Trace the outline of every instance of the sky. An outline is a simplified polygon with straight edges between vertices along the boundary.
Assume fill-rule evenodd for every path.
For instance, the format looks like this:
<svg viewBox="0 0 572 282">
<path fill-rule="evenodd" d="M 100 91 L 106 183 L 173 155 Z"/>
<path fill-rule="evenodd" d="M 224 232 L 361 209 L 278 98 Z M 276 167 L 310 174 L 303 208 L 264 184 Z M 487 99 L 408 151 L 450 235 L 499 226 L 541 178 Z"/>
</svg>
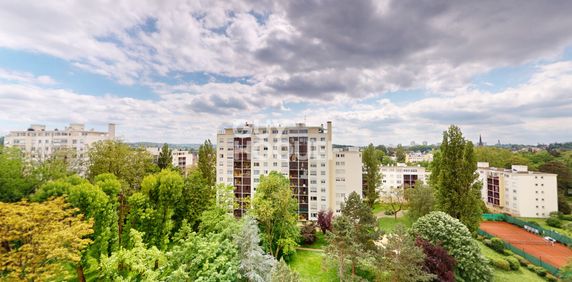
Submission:
<svg viewBox="0 0 572 282">
<path fill-rule="evenodd" d="M 215 139 L 218 130 L 248 122 L 259 124 L 293 124 L 301 121 L 314 126 L 333 121 L 335 143 L 359 145 L 439 142 L 450 123 L 460 126 L 465 136 L 476 142 L 480 134 L 489 145 L 497 142 L 531 144 L 572 141 L 572 1 L 563 0 L 547 1 L 461 1 L 373 0 L 333 1 L 325 0 L 177 1 L 22 1 L 0 1 L 0 137 L 12 130 L 24 130 L 31 124 L 44 124 L 51 128 L 62 128 L 70 123 L 85 123 L 87 128 L 104 129 L 108 123 L 116 123 L 118 135 L 127 142 L 144 141 L 178 143 L 200 143 L 206 139 Z"/>
</svg>

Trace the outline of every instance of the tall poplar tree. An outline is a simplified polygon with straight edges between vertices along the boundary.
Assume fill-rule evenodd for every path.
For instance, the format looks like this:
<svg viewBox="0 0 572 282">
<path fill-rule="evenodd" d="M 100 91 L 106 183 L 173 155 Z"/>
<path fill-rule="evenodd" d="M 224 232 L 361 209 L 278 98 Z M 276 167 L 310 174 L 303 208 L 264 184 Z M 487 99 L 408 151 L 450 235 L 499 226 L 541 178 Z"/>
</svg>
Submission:
<svg viewBox="0 0 572 282">
<path fill-rule="evenodd" d="M 363 150 L 362 155 L 362 160 L 365 173 L 364 176 L 364 186 L 363 188 L 365 201 L 371 208 L 379 198 L 379 193 L 377 190 L 377 188 L 381 183 L 382 176 L 380 170 L 380 166 L 381 162 L 377 156 L 380 155 L 373 145 L 371 144 Z"/>
<path fill-rule="evenodd" d="M 198 168 L 207 182 L 207 186 L 214 186 L 216 182 L 216 149 L 212 144 L 210 140 L 206 140 L 199 148 L 198 155 Z"/>
<path fill-rule="evenodd" d="M 164 169 L 170 167 L 172 164 L 172 150 L 170 149 L 169 148 L 168 144 L 164 143 L 162 147 L 158 157 L 157 164 L 160 169 Z"/>
<path fill-rule="evenodd" d="M 433 164 L 431 183 L 435 190 L 437 209 L 442 211 L 459 220 L 468 227 L 471 232 L 475 232 L 478 229 L 481 213 L 482 215 L 480 194 L 481 184 L 478 179 L 476 158 L 474 152 L 474 147 L 472 143 L 464 138 L 459 127 L 451 125 L 448 130 L 443 133 L 443 140 L 439 151 L 436 155 Z"/>
</svg>

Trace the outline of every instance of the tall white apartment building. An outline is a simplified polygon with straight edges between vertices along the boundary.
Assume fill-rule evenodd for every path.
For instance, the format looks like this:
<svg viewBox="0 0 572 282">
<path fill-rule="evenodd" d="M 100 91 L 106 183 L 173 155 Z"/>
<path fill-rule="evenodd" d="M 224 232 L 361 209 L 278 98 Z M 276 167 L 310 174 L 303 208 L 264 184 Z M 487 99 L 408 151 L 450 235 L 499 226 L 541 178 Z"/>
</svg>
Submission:
<svg viewBox="0 0 572 282">
<path fill-rule="evenodd" d="M 380 171 L 382 175 L 382 179 L 380 187 L 380 192 L 383 194 L 389 192 L 393 188 L 399 187 L 408 188 L 413 187 L 417 181 L 423 181 L 423 183 L 428 183 L 430 175 L 430 172 L 423 167 L 419 166 L 408 166 L 402 163 L 398 163 L 397 165 L 393 166 L 381 166 Z"/>
<path fill-rule="evenodd" d="M 177 167 L 184 171 L 185 171 L 196 165 L 199 157 L 188 150 L 178 149 L 171 149 L 172 163 L 173 167 Z M 147 147 L 146 150 L 154 157 L 155 161 L 157 161 L 162 148 L 160 147 Z"/>
<path fill-rule="evenodd" d="M 524 217 L 531 217 L 542 218 L 549 217 L 550 212 L 558 211 L 557 188 L 557 175 L 548 173 L 528 171 L 528 167 L 520 165 L 512 165 L 511 169 L 489 167 L 489 163 L 479 161 L 477 171 L 479 175 L 479 179 L 483 184 L 481 191 L 481 195 L 484 202 L 488 205 L 490 209 L 496 212 L 504 212 L 515 216 Z"/>
<path fill-rule="evenodd" d="M 16 147 L 21 149 L 31 161 L 42 161 L 51 157 L 53 153 L 62 148 L 71 149 L 76 149 L 78 158 L 86 158 L 88 149 L 93 143 L 104 140 L 111 140 L 115 139 L 115 124 L 108 124 L 108 132 L 91 130 L 85 130 L 84 124 L 71 124 L 63 130 L 54 129 L 52 130 L 46 130 L 46 125 L 31 125 L 30 128 L 24 131 L 11 131 L 5 138 L 5 147 Z"/>
<path fill-rule="evenodd" d="M 332 123 L 328 122 L 327 127 L 319 126 L 307 126 L 301 123 L 293 126 L 257 126 L 250 124 L 235 128 L 226 128 L 217 135 L 217 182 L 231 185 L 235 187 L 234 192 L 240 207 L 234 211 L 236 216 L 243 216 L 247 202 L 243 201 L 253 197 L 262 175 L 266 175 L 273 171 L 277 171 L 289 179 L 293 195 L 298 200 L 298 213 L 301 220 L 316 220 L 318 211 L 330 209 L 337 211 L 347 195 L 355 190 L 361 196 L 361 153 L 357 150 L 344 149 L 334 150 L 332 146 Z"/>
</svg>

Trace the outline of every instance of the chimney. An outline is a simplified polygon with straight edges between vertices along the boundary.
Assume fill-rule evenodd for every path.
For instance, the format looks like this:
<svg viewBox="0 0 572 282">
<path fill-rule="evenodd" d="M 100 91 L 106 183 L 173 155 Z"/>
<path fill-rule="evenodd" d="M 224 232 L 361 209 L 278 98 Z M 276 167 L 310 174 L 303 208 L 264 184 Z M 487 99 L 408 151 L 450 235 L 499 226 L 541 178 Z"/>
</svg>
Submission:
<svg viewBox="0 0 572 282">
<path fill-rule="evenodd" d="M 108 135 L 110 140 L 114 140 L 115 138 L 115 133 L 116 125 L 113 123 L 109 123 L 108 126 Z"/>
</svg>

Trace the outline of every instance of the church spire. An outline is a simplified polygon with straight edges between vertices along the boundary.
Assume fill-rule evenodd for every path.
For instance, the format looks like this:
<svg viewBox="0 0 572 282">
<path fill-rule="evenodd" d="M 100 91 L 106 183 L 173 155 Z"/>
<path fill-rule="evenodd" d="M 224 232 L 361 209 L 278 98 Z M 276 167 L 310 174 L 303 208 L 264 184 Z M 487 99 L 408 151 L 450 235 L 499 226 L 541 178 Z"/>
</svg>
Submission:
<svg viewBox="0 0 572 282">
<path fill-rule="evenodd" d="M 484 145 L 482 141 L 482 138 L 480 134 L 479 135 L 479 139 L 478 146 L 481 147 Z"/>
</svg>

